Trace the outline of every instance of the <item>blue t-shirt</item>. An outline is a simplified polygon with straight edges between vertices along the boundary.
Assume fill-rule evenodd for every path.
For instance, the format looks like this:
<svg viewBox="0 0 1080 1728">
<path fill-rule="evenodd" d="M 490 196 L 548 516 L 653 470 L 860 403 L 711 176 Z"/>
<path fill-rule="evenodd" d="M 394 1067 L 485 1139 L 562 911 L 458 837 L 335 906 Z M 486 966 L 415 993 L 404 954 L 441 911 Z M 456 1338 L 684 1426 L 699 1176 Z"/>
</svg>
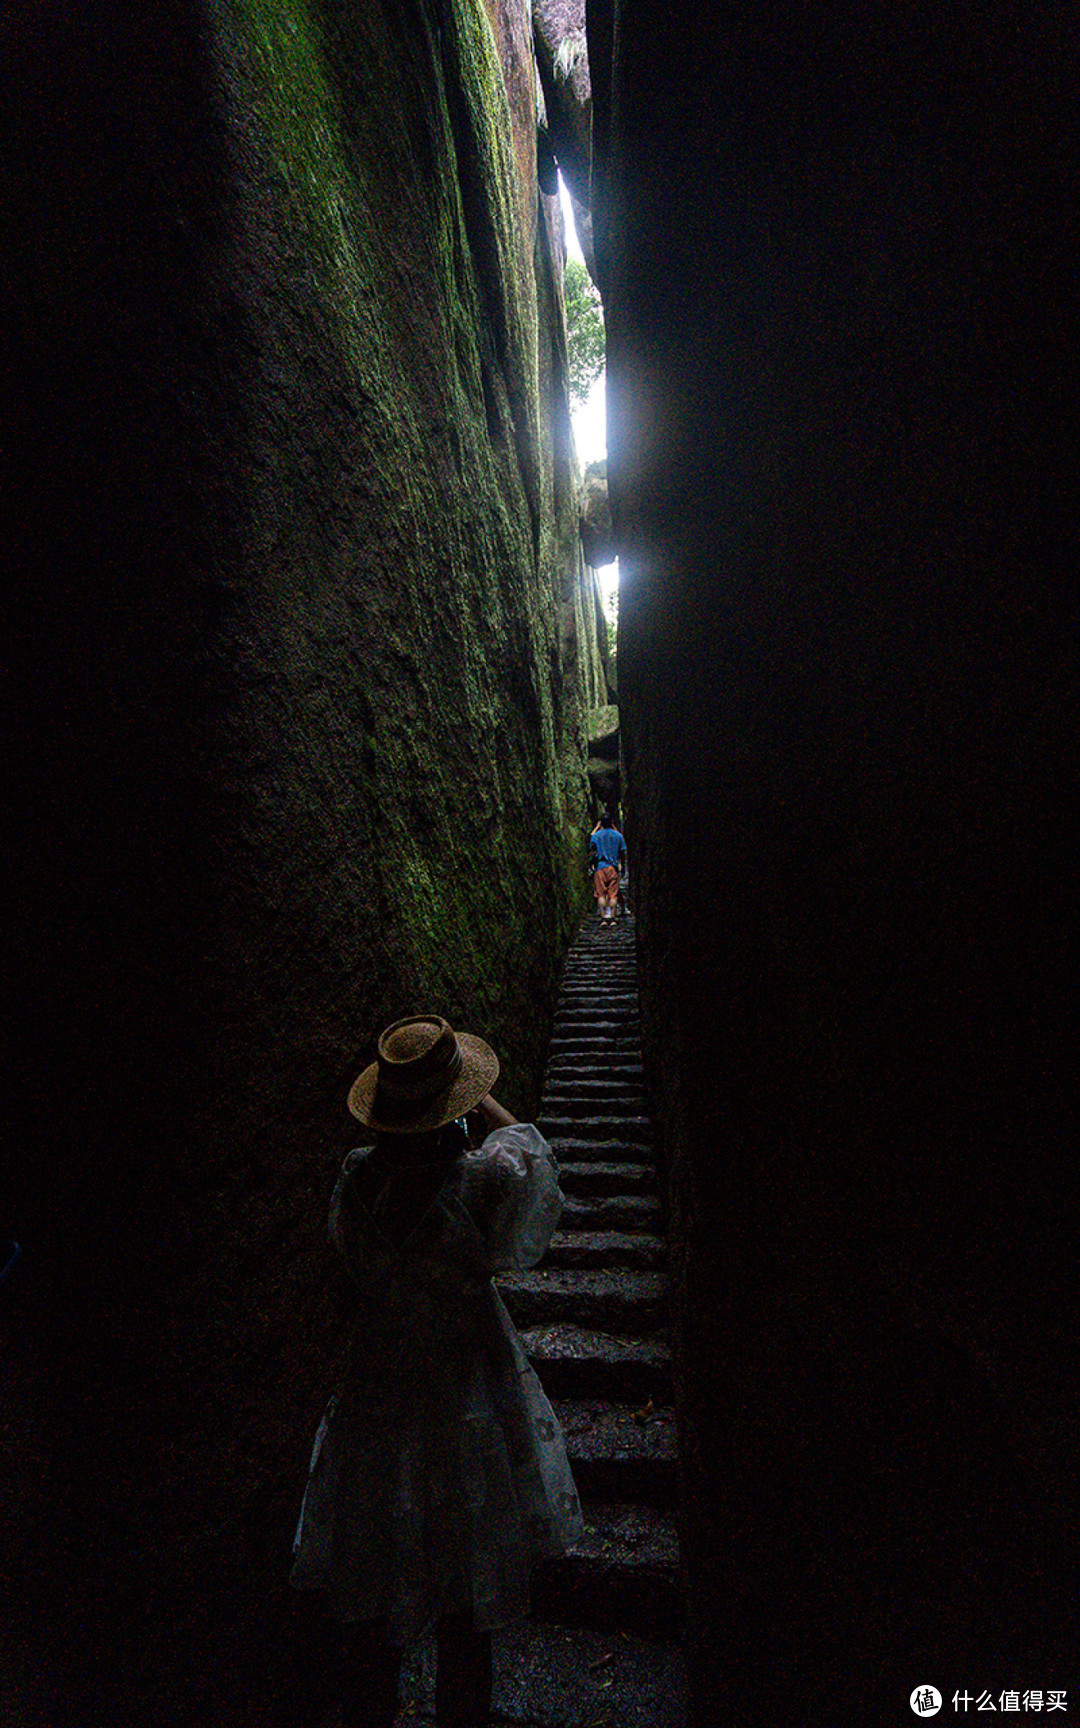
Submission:
<svg viewBox="0 0 1080 1728">
<path fill-rule="evenodd" d="M 606 865 L 611 865 L 618 869 L 620 859 L 625 853 L 625 842 L 620 832 L 612 828 L 602 828 L 591 836 L 591 848 L 596 852 L 594 868 L 598 869 Z"/>
</svg>

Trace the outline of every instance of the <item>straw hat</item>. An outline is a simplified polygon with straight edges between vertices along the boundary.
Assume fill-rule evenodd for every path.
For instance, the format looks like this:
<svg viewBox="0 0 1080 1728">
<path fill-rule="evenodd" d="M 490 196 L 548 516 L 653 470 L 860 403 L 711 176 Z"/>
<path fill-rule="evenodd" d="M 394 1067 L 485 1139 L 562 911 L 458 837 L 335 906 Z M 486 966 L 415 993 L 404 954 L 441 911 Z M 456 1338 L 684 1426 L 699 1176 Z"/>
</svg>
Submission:
<svg viewBox="0 0 1080 1728">
<path fill-rule="evenodd" d="M 433 1014 L 400 1019 L 382 1032 L 377 1042 L 377 1059 L 356 1078 L 348 1094 L 348 1109 L 362 1122 L 380 1133 L 415 1134 L 435 1130 L 465 1113 L 489 1092 L 499 1072 L 499 1062 L 490 1048 L 481 1038 L 465 1033 L 456 1034 L 447 1021 Z"/>
</svg>

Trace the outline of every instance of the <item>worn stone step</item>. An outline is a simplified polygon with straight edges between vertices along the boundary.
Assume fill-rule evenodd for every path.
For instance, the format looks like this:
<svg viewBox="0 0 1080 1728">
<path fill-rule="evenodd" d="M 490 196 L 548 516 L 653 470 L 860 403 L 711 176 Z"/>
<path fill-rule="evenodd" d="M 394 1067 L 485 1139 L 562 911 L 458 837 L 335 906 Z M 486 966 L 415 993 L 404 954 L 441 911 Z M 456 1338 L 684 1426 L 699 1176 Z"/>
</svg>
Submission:
<svg viewBox="0 0 1080 1728">
<path fill-rule="evenodd" d="M 493 1633 L 493 1724 L 505 1728 L 684 1728 L 686 1717 L 685 1663 L 678 1629 L 670 1634 L 635 1635 L 616 1619 L 591 1625 L 561 1608 L 542 1621 L 535 1613 Z M 399 1723 L 414 1728 L 434 1728 L 436 1651 L 433 1633 L 411 1645 L 403 1666 Z M 617 1554 L 628 1548 L 634 1576 L 645 1575 L 647 1536 L 635 1540 L 632 1529 L 617 1552 L 614 1509 L 603 1509 L 605 1525 L 585 1539 L 599 1560 L 617 1561 Z M 552 1579 L 556 1603 L 566 1604 L 574 1581 L 587 1606 L 589 1582 L 577 1560 L 575 1575 L 567 1567 Z M 344 1728 L 342 1710 L 337 1702 L 319 1721 L 319 1728 Z M 633 1612 L 637 1591 L 630 1598 L 628 1619 L 650 1620 Z M 598 1601 L 611 1598 L 599 1573 Z"/>
<path fill-rule="evenodd" d="M 636 1028 L 605 1028 L 598 1029 L 564 1029 L 553 1031 L 549 1046 L 549 1057 L 569 1055 L 601 1061 L 608 1055 L 629 1055 L 641 1062 L 642 1056 L 640 1033 Z"/>
<path fill-rule="evenodd" d="M 580 1018 L 576 1021 L 568 1021 L 558 1028 L 555 1023 L 561 1016 L 557 1006 L 553 1024 L 552 1041 L 587 1039 L 600 1044 L 615 1037 L 625 1038 L 628 1034 L 628 1024 L 624 1016 L 616 1020 L 609 1017 Z M 639 1016 L 635 1016 L 633 1026 L 637 1028 Z M 640 1036 L 639 1029 L 634 1035 Z"/>
<path fill-rule="evenodd" d="M 560 1559 L 545 1562 L 534 1572 L 532 1587 L 533 1615 L 542 1622 L 561 1622 L 621 1632 L 656 1641 L 678 1637 L 682 1615 L 679 1581 L 679 1543 L 677 1522 L 672 1514 L 659 1509 L 632 1505 L 601 1506 L 586 1502 L 583 1509 L 587 1526 L 582 1540 Z M 608 1721 L 624 1726 L 628 1717 L 608 1715 Z M 589 1721 L 603 1721 L 603 1717 L 588 1716 Z"/>
<path fill-rule="evenodd" d="M 606 1069 L 599 1063 L 591 1072 L 576 1073 L 570 1078 L 549 1069 L 541 1100 L 551 1099 L 553 1103 L 564 1101 L 577 1107 L 586 1105 L 590 1100 L 595 1100 L 598 1106 L 614 1105 L 629 1109 L 632 1114 L 645 1115 L 646 1103 L 642 1081 L 639 1075 L 627 1075 Z"/>
<path fill-rule="evenodd" d="M 549 1074 L 552 1070 L 552 1064 L 563 1062 L 589 1068 L 594 1073 L 611 1072 L 616 1062 L 640 1064 L 642 1060 L 641 1044 L 637 1036 L 627 1036 L 619 1038 L 587 1041 L 574 1039 L 560 1040 L 549 1049 Z"/>
<path fill-rule="evenodd" d="M 636 968 L 633 957 L 624 957 L 616 963 L 608 958 L 601 962 L 587 962 L 574 967 L 564 966 L 561 982 L 564 988 L 569 984 L 583 984 L 589 987 L 614 981 L 630 988 L 636 987 Z"/>
<path fill-rule="evenodd" d="M 541 1102 L 540 1121 L 565 1119 L 602 1121 L 623 1124 L 633 1123 L 640 1127 L 640 1138 L 647 1138 L 651 1125 L 645 1111 L 645 1101 L 639 1092 L 622 1096 L 613 1093 L 591 1092 L 582 1097 L 568 1090 L 548 1100 L 548 1094 Z"/>
<path fill-rule="evenodd" d="M 582 1039 L 586 1040 L 586 1047 L 602 1047 L 616 1040 L 625 1044 L 628 1038 L 639 1044 L 641 1040 L 641 1029 L 635 1019 L 631 1026 L 624 1020 L 587 1020 L 565 1021 L 565 1025 L 558 1026 L 558 1007 L 555 1008 L 555 1020 L 551 1025 L 551 1045 L 556 1048 L 561 1044 L 576 1044 Z"/>
<path fill-rule="evenodd" d="M 590 1139 L 562 1136 L 549 1141 L 560 1167 L 563 1162 L 609 1162 L 613 1161 L 650 1164 L 655 1161 L 651 1145 L 624 1138 L 618 1140 L 602 1139 Z"/>
<path fill-rule="evenodd" d="M 560 1228 L 563 1233 L 582 1231 L 593 1232 L 609 1229 L 630 1232 L 642 1231 L 656 1233 L 661 1225 L 660 1201 L 654 1193 L 582 1196 L 567 1194 L 560 1220 Z"/>
<path fill-rule="evenodd" d="M 611 984 L 598 984 L 594 987 L 583 984 L 568 986 L 564 983 L 558 999 L 558 1011 L 562 1012 L 578 1007 L 591 1010 L 608 1010 L 612 1013 L 638 1009 L 639 1001 L 636 987 Z"/>
<path fill-rule="evenodd" d="M 564 979 L 558 1001 L 559 1006 L 568 1006 L 602 1007 L 606 1004 L 618 1005 L 621 1012 L 628 1007 L 639 1008 L 639 994 L 636 981 L 606 978 L 601 978 L 592 983 L 574 981 L 568 985 Z"/>
<path fill-rule="evenodd" d="M 632 994 L 638 994 L 638 969 L 631 960 L 623 964 L 609 964 L 600 967 L 594 961 L 584 966 L 576 966 L 572 969 L 565 965 L 560 986 L 564 990 L 631 990 Z"/>
<path fill-rule="evenodd" d="M 594 1031 L 590 1026 L 567 1027 L 558 1033 L 557 1037 L 560 1042 L 565 1041 L 592 1040 L 599 1048 L 611 1041 L 611 1033 Z M 640 1051 L 637 1051 L 637 1060 L 641 1060 Z"/>
<path fill-rule="evenodd" d="M 560 1139 L 627 1140 L 637 1144 L 650 1143 L 652 1131 L 650 1119 L 642 1114 L 626 1114 L 616 1111 L 601 1111 L 599 1105 L 594 1103 L 582 1114 L 571 1114 L 562 1106 L 559 1112 L 541 1112 L 536 1124 L 539 1131 L 549 1142 Z"/>
<path fill-rule="evenodd" d="M 560 1186 L 566 1196 L 633 1195 L 655 1192 L 657 1184 L 655 1170 L 651 1165 L 607 1162 L 561 1163 L 559 1173 Z"/>
<path fill-rule="evenodd" d="M 662 1329 L 647 1338 L 619 1336 L 566 1323 L 556 1323 L 524 1329 L 520 1337 L 528 1359 L 537 1372 L 549 1398 L 598 1398 L 643 1407 L 651 1397 L 656 1406 L 672 1402 L 670 1346 Z"/>
<path fill-rule="evenodd" d="M 548 1075 L 541 1106 L 550 1096 L 557 1100 L 561 1096 L 582 1096 L 581 1086 L 590 1077 L 602 1083 L 606 1089 L 586 1096 L 609 1097 L 619 1101 L 629 1101 L 635 1104 L 634 1114 L 645 1116 L 648 1110 L 640 1064 L 624 1073 L 599 1061 L 583 1069 L 568 1069 L 563 1073 L 549 1064 Z"/>
<path fill-rule="evenodd" d="M 555 1010 L 555 1024 L 567 1032 L 576 1027 L 587 1033 L 595 1027 L 617 1023 L 628 1025 L 640 1021 L 637 1007 L 622 1009 L 618 1005 L 607 1002 L 592 1007 L 577 1003 L 567 1004 L 560 1002 Z"/>
<path fill-rule="evenodd" d="M 549 1057 L 547 1072 L 548 1083 L 557 1079 L 560 1084 L 574 1077 L 585 1079 L 599 1075 L 609 1074 L 614 1078 L 643 1082 L 644 1068 L 640 1052 L 633 1050 L 614 1050 L 602 1055 L 597 1051 L 598 1060 L 588 1061 L 584 1055 L 569 1051 L 558 1051 Z"/>
<path fill-rule="evenodd" d="M 543 1261 L 544 1266 L 590 1268 L 621 1266 L 641 1270 L 659 1270 L 667 1266 L 668 1251 L 664 1239 L 657 1234 L 612 1230 L 559 1232 L 552 1239 Z"/>
<path fill-rule="evenodd" d="M 612 1057 L 623 1056 L 641 1062 L 641 1047 L 639 1034 L 622 1032 L 616 1034 L 606 1033 L 602 1035 L 582 1034 L 561 1034 L 552 1037 L 549 1047 L 549 1059 L 567 1057 L 582 1060 L 604 1061 Z"/>
<path fill-rule="evenodd" d="M 643 1505 L 674 1507 L 678 1499 L 677 1440 L 674 1407 L 648 1400 L 642 1405 L 615 1403 L 597 1399 L 553 1400 L 553 1408 L 563 1430 L 568 1457 L 580 1498 L 595 1502 L 632 1502 Z"/>
<path fill-rule="evenodd" d="M 570 1141 L 629 1144 L 645 1148 L 652 1146 L 652 1131 L 648 1118 L 642 1114 L 640 1105 L 635 1113 L 620 1114 L 614 1109 L 602 1111 L 597 1103 L 587 1112 L 579 1115 L 566 1111 L 564 1100 L 557 1100 L 558 1108 L 545 1109 L 542 1105 L 537 1121 L 540 1130 L 551 1143 Z M 544 1128 L 546 1122 L 554 1130 L 549 1135 Z"/>
<path fill-rule="evenodd" d="M 636 1100 L 637 1108 L 635 1113 L 644 1115 L 648 1112 L 640 1061 L 622 1070 L 612 1062 L 600 1060 L 581 1066 L 581 1058 L 573 1058 L 578 1065 L 561 1070 L 549 1061 L 547 1080 L 543 1097 L 572 1093 L 580 1095 L 581 1084 L 590 1078 L 606 1083 L 609 1088 L 620 1087 L 622 1092 L 610 1090 L 608 1096 L 629 1096 Z"/>
<path fill-rule="evenodd" d="M 610 1100 L 622 1104 L 635 1103 L 640 1110 L 644 1103 L 643 1086 L 635 1079 L 621 1074 L 596 1071 L 574 1074 L 571 1078 L 549 1071 L 543 1093 L 544 1098 L 568 1098 L 584 1101 L 591 1098 L 600 1101 Z"/>
<path fill-rule="evenodd" d="M 635 968 L 624 972 L 614 973 L 605 969 L 594 969 L 568 978 L 564 973 L 560 988 L 560 1000 L 570 1000 L 579 996 L 585 997 L 590 1003 L 599 998 L 616 997 L 637 1002 L 639 993 Z"/>
<path fill-rule="evenodd" d="M 568 1322 L 604 1332 L 650 1332 L 667 1320 L 668 1279 L 665 1272 L 628 1269 L 623 1267 L 571 1268 L 544 1266 L 527 1272 L 498 1274 L 496 1285 L 516 1326 L 523 1327 Z"/>
</svg>

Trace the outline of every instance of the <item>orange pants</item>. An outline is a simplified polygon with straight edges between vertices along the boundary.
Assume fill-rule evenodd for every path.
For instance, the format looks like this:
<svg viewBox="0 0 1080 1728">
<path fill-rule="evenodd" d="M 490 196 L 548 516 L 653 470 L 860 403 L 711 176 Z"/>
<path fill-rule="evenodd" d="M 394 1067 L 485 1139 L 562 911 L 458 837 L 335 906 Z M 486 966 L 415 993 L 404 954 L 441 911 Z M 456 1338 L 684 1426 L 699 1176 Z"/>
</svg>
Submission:
<svg viewBox="0 0 1080 1728">
<path fill-rule="evenodd" d="M 600 909 L 607 907 L 615 908 L 619 886 L 619 872 L 613 865 L 603 865 L 594 874 L 594 892 Z"/>
</svg>

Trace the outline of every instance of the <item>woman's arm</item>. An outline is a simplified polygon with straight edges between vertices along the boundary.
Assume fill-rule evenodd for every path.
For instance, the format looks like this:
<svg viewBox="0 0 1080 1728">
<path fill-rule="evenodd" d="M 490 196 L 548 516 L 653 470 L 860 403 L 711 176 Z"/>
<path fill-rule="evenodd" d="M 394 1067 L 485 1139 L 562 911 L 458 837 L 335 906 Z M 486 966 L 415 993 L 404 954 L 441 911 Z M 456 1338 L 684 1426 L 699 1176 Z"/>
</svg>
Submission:
<svg viewBox="0 0 1080 1728">
<path fill-rule="evenodd" d="M 501 1105 L 496 1101 L 492 1095 L 487 1094 L 475 1108 L 484 1117 L 488 1132 L 497 1127 L 513 1126 L 517 1120 Z"/>
<path fill-rule="evenodd" d="M 533 1124 L 496 1125 L 479 1150 L 462 1158 L 463 1185 L 462 1198 L 482 1238 L 491 1270 L 528 1269 L 542 1257 L 558 1224 L 563 1202 L 554 1155 L 543 1137 Z"/>
</svg>

